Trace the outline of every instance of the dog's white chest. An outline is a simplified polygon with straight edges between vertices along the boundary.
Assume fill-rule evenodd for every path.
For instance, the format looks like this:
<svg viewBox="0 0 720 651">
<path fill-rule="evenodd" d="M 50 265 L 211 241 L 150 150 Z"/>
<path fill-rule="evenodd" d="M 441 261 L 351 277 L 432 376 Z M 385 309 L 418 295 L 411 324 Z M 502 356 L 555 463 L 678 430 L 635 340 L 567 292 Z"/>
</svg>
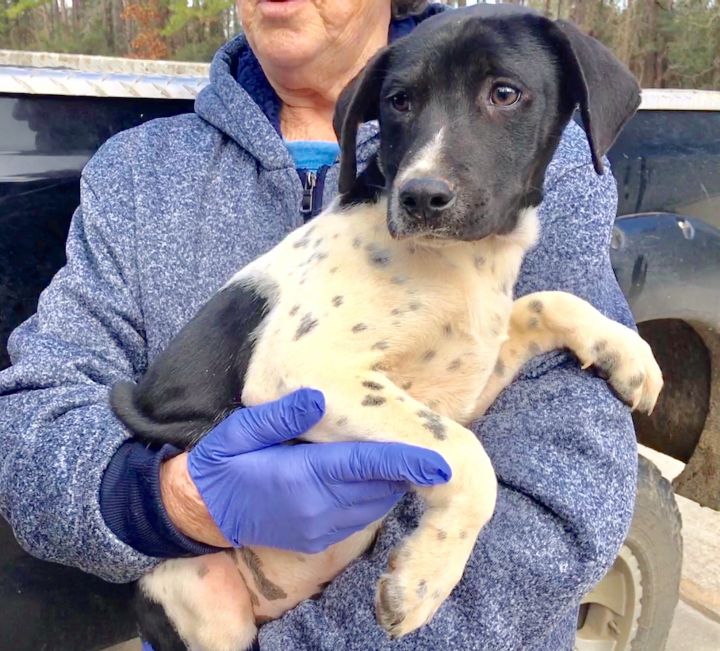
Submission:
<svg viewBox="0 0 720 651">
<path fill-rule="evenodd" d="M 499 349 L 506 336 L 512 291 L 522 257 L 528 245 L 525 238 L 489 238 L 481 242 L 428 245 L 390 239 L 385 222 L 384 203 L 338 212 L 325 212 L 240 273 L 239 278 L 258 285 L 273 286 L 274 304 L 258 338 L 242 395 L 244 404 L 254 404 L 273 399 L 299 386 L 307 386 L 326 377 L 343 377 L 360 369 L 379 372 L 416 399 L 441 414 L 465 423 L 495 364 Z"/>
</svg>

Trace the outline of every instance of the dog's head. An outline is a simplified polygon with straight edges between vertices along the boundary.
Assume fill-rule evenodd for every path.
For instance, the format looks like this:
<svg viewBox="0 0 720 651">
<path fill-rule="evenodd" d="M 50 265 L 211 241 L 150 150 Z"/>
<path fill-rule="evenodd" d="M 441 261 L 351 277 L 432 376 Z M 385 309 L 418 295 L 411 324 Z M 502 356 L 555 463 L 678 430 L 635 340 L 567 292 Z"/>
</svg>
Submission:
<svg viewBox="0 0 720 651">
<path fill-rule="evenodd" d="M 636 80 L 606 47 L 565 21 L 552 21 L 534 13 L 500 10 L 487 5 L 448 12 L 424 22 L 410 35 L 381 50 L 341 94 L 335 114 L 335 127 L 341 146 L 340 192 L 350 198 L 366 180 L 356 177 L 356 139 L 359 123 L 378 118 L 382 136 L 377 162 L 388 197 L 388 227 L 393 238 L 420 237 L 428 239 L 475 240 L 512 231 L 522 209 L 540 204 L 545 172 L 561 136 L 576 107 L 580 107 L 596 172 L 603 173 L 602 159 L 623 126 L 639 106 L 640 92 Z"/>
</svg>

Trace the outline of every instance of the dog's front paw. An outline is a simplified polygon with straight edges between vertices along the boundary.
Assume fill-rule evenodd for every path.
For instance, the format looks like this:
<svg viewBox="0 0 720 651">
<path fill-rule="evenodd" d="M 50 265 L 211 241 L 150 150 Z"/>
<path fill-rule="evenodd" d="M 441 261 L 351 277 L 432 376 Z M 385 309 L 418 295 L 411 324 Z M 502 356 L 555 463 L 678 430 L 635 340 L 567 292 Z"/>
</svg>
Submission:
<svg viewBox="0 0 720 651">
<path fill-rule="evenodd" d="M 609 322 L 608 327 L 603 328 L 597 339 L 588 342 L 586 349 L 580 356 L 584 368 L 594 366 L 602 376 L 606 378 L 620 398 L 634 409 L 650 414 L 654 408 L 663 385 L 662 372 L 655 359 L 650 347 L 637 333 L 615 322 Z"/>
<path fill-rule="evenodd" d="M 392 637 L 401 637 L 419 628 L 431 620 L 438 608 L 450 594 L 462 575 L 463 563 L 458 574 L 447 567 L 447 563 L 438 563 L 427 550 L 416 555 L 413 550 L 415 541 L 407 541 L 404 545 L 392 552 L 388 565 L 388 570 L 380 579 L 377 587 L 375 605 L 378 624 Z"/>
</svg>

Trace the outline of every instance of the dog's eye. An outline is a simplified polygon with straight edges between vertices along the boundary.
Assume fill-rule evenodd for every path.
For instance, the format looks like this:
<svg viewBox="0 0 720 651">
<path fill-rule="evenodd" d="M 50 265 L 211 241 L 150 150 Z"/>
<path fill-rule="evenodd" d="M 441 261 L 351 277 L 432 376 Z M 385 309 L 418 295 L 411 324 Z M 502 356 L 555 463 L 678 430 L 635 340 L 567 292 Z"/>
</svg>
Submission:
<svg viewBox="0 0 720 651">
<path fill-rule="evenodd" d="M 518 102 L 521 96 L 521 91 L 507 84 L 499 83 L 493 86 L 491 90 L 490 97 L 492 104 L 503 107 L 508 107 Z"/>
<path fill-rule="evenodd" d="M 396 111 L 401 112 L 406 112 L 410 110 L 410 101 L 408 96 L 406 92 L 400 91 L 391 96 L 390 99 L 391 104 Z"/>
</svg>

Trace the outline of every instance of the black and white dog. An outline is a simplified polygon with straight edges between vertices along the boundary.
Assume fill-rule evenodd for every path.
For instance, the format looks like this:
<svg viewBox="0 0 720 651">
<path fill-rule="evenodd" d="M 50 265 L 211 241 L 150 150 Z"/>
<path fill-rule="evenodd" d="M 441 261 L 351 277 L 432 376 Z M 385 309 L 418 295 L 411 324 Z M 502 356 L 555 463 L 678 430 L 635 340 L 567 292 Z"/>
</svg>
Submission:
<svg viewBox="0 0 720 651">
<path fill-rule="evenodd" d="M 563 292 L 542 292 L 513 301 L 513 290 L 523 256 L 536 240 L 544 175 L 564 129 L 579 104 L 597 173 L 603 172 L 602 157 L 639 104 L 639 88 L 633 77 L 607 49 L 566 22 L 489 7 L 450 12 L 424 22 L 409 36 L 380 51 L 342 94 L 335 117 L 342 150 L 340 196 L 333 206 L 236 274 L 192 319 L 137 384 L 123 383 L 114 387 L 111 399 L 116 414 L 136 436 L 151 442 L 190 447 L 232 409 L 271 401 L 303 385 L 318 388 L 326 395 L 327 415 L 305 438 L 310 441 L 396 440 L 436 449 L 453 468 L 450 483 L 418 490 L 429 506 L 416 531 L 395 550 L 376 591 L 377 622 L 394 637 L 404 635 L 427 623 L 460 579 L 479 532 L 493 512 L 497 485 L 492 466 L 476 436 L 465 426 L 482 414 L 528 359 L 553 348 L 570 348 L 583 365 L 601 369 L 619 395 L 634 407 L 651 411 L 663 382 L 649 347 L 632 331 L 604 317 L 584 301 Z M 305 555 L 268 548 L 250 548 L 199 558 L 166 561 L 140 581 L 142 633 L 158 650 L 236 651 L 252 644 L 258 622 L 277 616 L 315 593 L 372 543 L 376 525 L 319 554 Z M 382 144 L 376 160 L 357 177 L 355 143 L 359 123 L 379 118 Z"/>
</svg>

